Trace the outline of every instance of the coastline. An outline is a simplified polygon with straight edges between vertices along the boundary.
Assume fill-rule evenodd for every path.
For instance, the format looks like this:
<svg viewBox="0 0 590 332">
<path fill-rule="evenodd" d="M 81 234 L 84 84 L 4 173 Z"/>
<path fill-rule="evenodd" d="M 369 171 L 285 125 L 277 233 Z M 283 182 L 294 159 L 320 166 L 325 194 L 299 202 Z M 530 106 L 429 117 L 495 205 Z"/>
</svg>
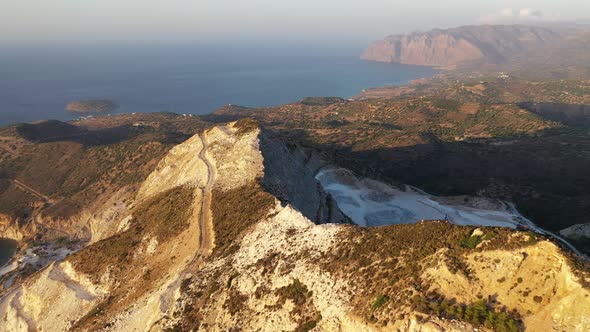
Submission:
<svg viewBox="0 0 590 332">
<path fill-rule="evenodd" d="M 236 55 L 222 57 L 212 56 L 187 60 L 185 64 L 180 59 L 167 67 L 146 68 L 142 73 L 125 68 L 115 72 L 113 68 L 104 74 L 101 67 L 112 67 L 112 62 L 117 62 L 116 68 L 133 60 L 111 54 L 97 68 L 86 68 L 82 62 L 83 75 L 90 78 L 101 77 L 97 83 L 92 80 L 71 81 L 68 71 L 47 73 L 45 82 L 34 87 L 41 93 L 33 95 L 24 93 L 32 88 L 27 81 L 22 81 L 18 78 L 0 85 L 0 97 L 6 94 L 0 107 L 6 110 L 0 117 L 0 126 L 44 119 L 55 119 L 63 121 L 74 120 L 86 115 L 72 114 L 64 110 L 64 105 L 74 100 L 87 100 L 97 97 L 116 101 L 120 108 L 100 115 L 105 116 L 116 114 L 167 112 L 201 115 L 208 114 L 227 104 L 242 105 L 252 107 L 267 107 L 286 104 L 312 96 L 337 96 L 348 99 L 364 89 L 389 85 L 405 85 L 416 79 L 435 76 L 440 72 L 430 67 L 379 63 L 360 60 L 358 54 L 344 55 L 298 55 L 287 57 L 278 57 L 267 54 L 254 54 L 241 58 Z M 148 64 L 156 65 L 165 59 L 155 59 Z M 13 68 L 16 74 L 27 68 Z M 61 62 L 61 66 L 70 66 Z"/>
</svg>

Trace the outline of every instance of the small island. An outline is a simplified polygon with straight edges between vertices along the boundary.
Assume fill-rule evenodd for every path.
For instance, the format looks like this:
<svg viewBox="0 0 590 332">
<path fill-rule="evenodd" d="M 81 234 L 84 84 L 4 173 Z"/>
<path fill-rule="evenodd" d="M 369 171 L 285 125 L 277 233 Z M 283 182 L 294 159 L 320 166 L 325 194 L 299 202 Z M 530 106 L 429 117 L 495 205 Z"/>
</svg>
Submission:
<svg viewBox="0 0 590 332">
<path fill-rule="evenodd" d="M 66 107 L 66 111 L 73 113 L 80 114 L 105 113 L 114 111 L 119 108 L 119 105 L 114 102 L 110 100 L 82 100 L 70 102 Z"/>
</svg>

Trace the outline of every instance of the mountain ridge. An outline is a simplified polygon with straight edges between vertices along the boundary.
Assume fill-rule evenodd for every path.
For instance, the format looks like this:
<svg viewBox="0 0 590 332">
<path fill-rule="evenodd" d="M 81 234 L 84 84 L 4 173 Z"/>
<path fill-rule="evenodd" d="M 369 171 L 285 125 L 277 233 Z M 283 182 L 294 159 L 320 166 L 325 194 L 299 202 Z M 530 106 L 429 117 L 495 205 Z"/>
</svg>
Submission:
<svg viewBox="0 0 590 332">
<path fill-rule="evenodd" d="M 338 211 L 337 205 L 330 213 L 312 213 L 329 202 L 321 195 L 296 198 L 285 187 L 309 186 L 304 178 L 310 178 L 325 164 L 319 156 L 277 140 L 245 118 L 237 122 L 215 126 L 173 147 L 159 162 L 128 203 L 128 212 L 122 213 L 109 222 L 97 221 L 103 227 L 114 228 L 112 233 L 24 279 L 0 297 L 0 309 L 8 331 L 35 330 L 185 330 L 199 329 L 224 330 L 237 327 L 248 332 L 278 325 L 285 330 L 388 330 L 469 331 L 481 327 L 518 331 L 524 327 L 532 329 L 587 329 L 582 317 L 590 297 L 588 273 L 576 267 L 569 255 L 549 240 L 533 233 L 500 228 L 457 226 L 442 221 L 364 228 L 349 224 L 325 223 L 307 218 L 301 211 L 312 216 L 326 216 Z M 210 210 L 213 245 L 210 251 L 201 251 L 204 210 Z M 283 169 L 285 162 L 272 163 L 273 158 L 290 161 L 300 178 L 281 180 L 294 174 Z M 283 200 L 270 192 L 282 192 Z M 309 210 L 305 207 L 311 203 L 319 204 Z M 300 168 L 311 167 L 309 172 L 301 172 Z M 208 162 L 216 175 L 211 177 Z M 547 278 L 531 278 L 539 273 Z M 206 204 L 208 192 L 213 198 Z"/>
<path fill-rule="evenodd" d="M 370 45 L 360 57 L 366 60 L 438 67 L 453 67 L 467 62 L 482 60 L 498 63 L 505 61 L 509 57 L 531 49 L 550 46 L 561 41 L 561 36 L 546 28 L 518 25 L 482 25 L 478 26 L 465 26 L 448 29 L 436 29 L 426 32 L 417 32 L 405 35 L 391 35 Z"/>
</svg>

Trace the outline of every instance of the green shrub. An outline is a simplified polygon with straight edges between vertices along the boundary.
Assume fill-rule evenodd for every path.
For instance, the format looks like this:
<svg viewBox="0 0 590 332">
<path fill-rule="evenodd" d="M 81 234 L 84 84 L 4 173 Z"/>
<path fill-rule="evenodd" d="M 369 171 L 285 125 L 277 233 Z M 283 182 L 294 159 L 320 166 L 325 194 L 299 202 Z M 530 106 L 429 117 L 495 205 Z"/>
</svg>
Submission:
<svg viewBox="0 0 590 332">
<path fill-rule="evenodd" d="M 412 306 L 414 310 L 427 314 L 435 315 L 439 317 L 444 317 L 448 319 L 455 319 L 470 323 L 476 326 L 484 326 L 489 329 L 499 332 L 517 332 L 522 330 L 522 325 L 517 316 L 498 310 L 490 303 L 484 300 L 480 300 L 470 304 L 458 304 L 453 301 L 450 301 L 438 294 L 431 294 L 425 297 L 417 295 L 412 299 Z"/>
<path fill-rule="evenodd" d="M 301 104 L 309 106 L 323 106 L 328 105 L 345 102 L 346 100 L 343 99 L 338 97 L 307 97 L 307 98 L 302 99 Z"/>
<path fill-rule="evenodd" d="M 389 297 L 385 295 L 380 295 L 378 296 L 377 296 L 372 306 L 372 307 L 374 310 L 379 308 L 383 306 L 388 300 L 389 302 Z"/>
<path fill-rule="evenodd" d="M 259 128 L 259 124 L 260 125 L 258 121 L 250 118 L 239 119 L 235 124 L 234 127 L 239 128 L 236 132 L 237 137 L 238 136 L 242 136 L 255 130 Z"/>
<path fill-rule="evenodd" d="M 432 101 L 434 107 L 447 110 L 455 111 L 459 109 L 460 106 L 461 108 L 462 103 L 458 101 L 454 100 L 444 99 L 436 99 Z"/>
<path fill-rule="evenodd" d="M 287 298 L 293 301 L 295 305 L 299 306 L 303 305 L 312 294 L 303 283 L 296 279 L 290 285 L 279 288 L 277 292 L 283 303 Z"/>
<path fill-rule="evenodd" d="M 461 240 L 460 245 L 465 248 L 475 249 L 480 242 L 481 244 L 482 238 L 483 237 L 477 236 L 468 236 L 470 237 L 466 237 Z"/>
</svg>

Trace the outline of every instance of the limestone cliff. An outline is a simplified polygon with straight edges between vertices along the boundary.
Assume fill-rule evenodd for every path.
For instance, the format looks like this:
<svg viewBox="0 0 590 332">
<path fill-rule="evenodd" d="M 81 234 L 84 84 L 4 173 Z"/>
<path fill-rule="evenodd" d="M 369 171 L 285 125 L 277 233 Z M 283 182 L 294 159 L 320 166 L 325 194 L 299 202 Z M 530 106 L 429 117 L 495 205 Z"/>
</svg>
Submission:
<svg viewBox="0 0 590 332">
<path fill-rule="evenodd" d="M 509 56 L 520 53 L 533 48 L 551 46 L 558 42 L 560 38 L 557 34 L 549 30 L 542 28 L 514 25 L 516 26 L 467 26 L 444 30 L 437 29 L 424 33 L 414 33 L 407 35 L 394 35 L 373 43 L 362 55 L 363 59 L 374 61 L 441 67 L 453 66 L 470 61 L 483 59 L 495 62 L 502 62 Z"/>
</svg>

